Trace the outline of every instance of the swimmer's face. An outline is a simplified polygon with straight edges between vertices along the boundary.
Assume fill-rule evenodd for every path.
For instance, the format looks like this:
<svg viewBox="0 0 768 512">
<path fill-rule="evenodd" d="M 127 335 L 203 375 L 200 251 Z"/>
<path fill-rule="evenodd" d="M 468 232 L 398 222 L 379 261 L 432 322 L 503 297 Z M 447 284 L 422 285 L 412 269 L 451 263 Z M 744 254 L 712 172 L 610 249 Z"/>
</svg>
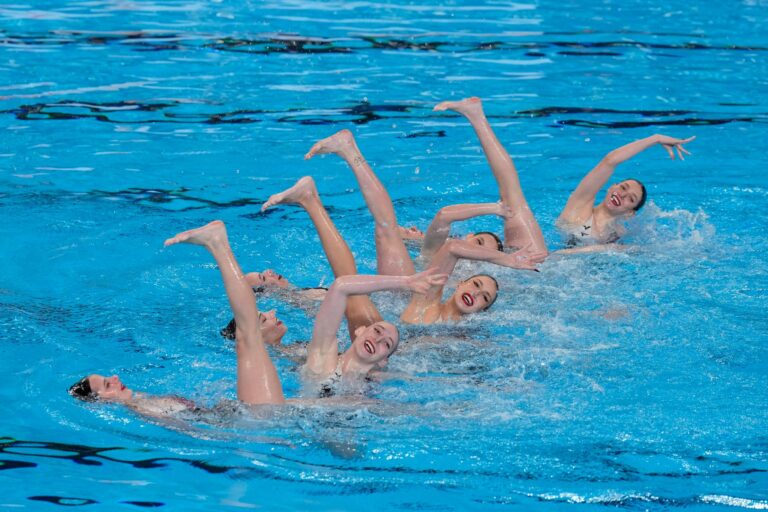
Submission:
<svg viewBox="0 0 768 512">
<path fill-rule="evenodd" d="M 391 323 L 384 321 L 380 321 L 361 329 L 358 329 L 353 345 L 356 355 L 361 359 L 370 363 L 377 363 L 386 362 L 387 358 L 396 350 L 399 343 L 399 333 L 396 327 Z"/>
<path fill-rule="evenodd" d="M 495 250 L 499 250 L 499 242 L 497 238 L 490 233 L 484 232 L 472 234 L 466 236 L 465 240 L 470 242 L 481 247 L 485 247 L 489 249 Z"/>
<path fill-rule="evenodd" d="M 289 284 L 287 280 L 281 275 L 270 269 L 268 269 L 262 272 L 254 272 L 249 274 L 248 279 L 252 286 L 262 285 L 271 287 L 286 288 Z"/>
<path fill-rule="evenodd" d="M 287 326 L 277 318 L 275 310 L 259 313 L 260 323 L 260 327 L 264 343 L 272 345 L 279 345 L 283 337 L 287 331 Z"/>
<path fill-rule="evenodd" d="M 498 289 L 496 283 L 491 277 L 484 275 L 476 275 L 461 283 L 457 288 L 452 298 L 457 307 L 462 314 L 469 314 L 481 311 L 489 307 L 495 300 L 498 293 Z"/>
<path fill-rule="evenodd" d="M 112 401 L 124 402 L 131 399 L 133 392 L 122 383 L 117 375 L 107 377 L 96 374 L 92 374 L 88 378 L 91 390 L 100 399 Z"/>
<path fill-rule="evenodd" d="M 639 203 L 642 197 L 642 187 L 636 180 L 626 180 L 610 186 L 603 201 L 603 203 L 608 210 L 616 214 L 633 214 Z"/>
</svg>

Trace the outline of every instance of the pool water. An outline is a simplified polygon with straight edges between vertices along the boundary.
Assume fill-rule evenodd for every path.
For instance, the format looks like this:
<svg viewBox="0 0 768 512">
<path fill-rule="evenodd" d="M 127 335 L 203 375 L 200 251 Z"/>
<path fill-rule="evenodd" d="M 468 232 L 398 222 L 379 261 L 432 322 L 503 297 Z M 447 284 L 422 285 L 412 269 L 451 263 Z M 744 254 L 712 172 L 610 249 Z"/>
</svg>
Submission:
<svg viewBox="0 0 768 512">
<path fill-rule="evenodd" d="M 4 413 L 0 419 L 0 506 L 43 510 L 55 505 L 109 510 L 160 507 L 189 510 L 243 508 L 342 510 L 369 508 L 412 510 L 604 508 L 722 510 L 768 508 L 768 282 L 767 276 L 768 178 L 764 148 L 768 135 L 768 3 L 762 0 L 680 6 L 658 1 L 471 3 L 96 1 L 67 3 L 40 1 L 0 6 L 3 58 L 0 62 L 0 209 L 2 220 L 0 311 Z M 503 291 L 492 310 L 453 326 L 405 327 L 400 350 L 368 395 L 333 404 L 260 410 L 251 415 L 233 410 L 235 358 L 232 345 L 217 334 L 231 317 L 217 271 L 209 256 L 195 247 L 162 248 L 164 238 L 215 219 L 226 221 L 235 252 L 246 270 L 277 269 L 302 287 L 333 280 L 306 213 L 285 206 L 260 215 L 261 202 L 309 173 L 365 273 L 376 270 L 371 218 L 349 172 L 336 157 L 302 160 L 314 141 L 349 127 L 392 196 L 401 224 L 425 227 L 441 205 L 497 200 L 497 191 L 474 135 L 464 118 L 430 110 L 438 101 L 481 95 L 491 123 L 517 164 L 524 189 L 552 250 L 564 246 L 553 222 L 580 178 L 609 150 L 647 135 L 697 136 L 685 161 L 670 160 L 661 148 L 652 148 L 618 168 L 616 178 L 637 177 L 648 186 L 650 203 L 629 225 L 629 240 L 638 250 L 549 259 L 538 274 L 461 264 L 457 279 L 479 269 L 497 276 Z M 117 374 L 131 387 L 154 393 L 178 393 L 209 406 L 224 402 L 220 415 L 154 422 L 117 405 L 84 405 L 65 394 L 68 385 L 90 372 Z M 286 344 L 309 340 L 312 322 L 299 310 L 266 298 L 290 327 Z M 289 397 L 302 393 L 295 361 L 273 354 Z M 376 298 L 386 318 L 395 320 L 403 302 L 386 294 Z M 460 224 L 458 233 L 500 228 L 496 218 Z"/>
</svg>

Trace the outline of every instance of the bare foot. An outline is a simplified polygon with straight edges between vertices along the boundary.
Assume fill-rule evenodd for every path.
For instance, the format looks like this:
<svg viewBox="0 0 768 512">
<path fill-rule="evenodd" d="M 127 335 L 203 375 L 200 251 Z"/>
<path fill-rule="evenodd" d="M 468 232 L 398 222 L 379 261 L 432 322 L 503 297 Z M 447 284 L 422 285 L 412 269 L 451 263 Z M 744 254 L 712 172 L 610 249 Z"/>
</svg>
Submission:
<svg viewBox="0 0 768 512">
<path fill-rule="evenodd" d="M 349 149 L 355 147 L 354 137 L 350 131 L 346 129 L 344 129 L 331 136 L 321 140 L 314 144 L 308 153 L 303 157 L 307 160 L 318 154 L 329 154 L 331 153 L 340 154 Z"/>
<path fill-rule="evenodd" d="M 179 233 L 173 237 L 168 239 L 164 242 L 164 246 L 168 246 L 180 243 L 185 243 L 204 246 L 208 247 L 217 242 L 227 239 L 227 234 L 224 222 L 217 220 L 198 228 Z"/>
<path fill-rule="evenodd" d="M 471 97 L 460 101 L 446 101 L 440 103 L 433 108 L 433 111 L 438 111 L 453 110 L 467 117 L 483 112 L 481 99 L 477 97 Z"/>
<path fill-rule="evenodd" d="M 261 209 L 262 212 L 275 205 L 280 204 L 301 204 L 309 198 L 318 196 L 314 180 L 309 176 L 305 176 L 297 181 L 293 186 L 282 192 L 272 195 L 263 205 Z"/>
</svg>

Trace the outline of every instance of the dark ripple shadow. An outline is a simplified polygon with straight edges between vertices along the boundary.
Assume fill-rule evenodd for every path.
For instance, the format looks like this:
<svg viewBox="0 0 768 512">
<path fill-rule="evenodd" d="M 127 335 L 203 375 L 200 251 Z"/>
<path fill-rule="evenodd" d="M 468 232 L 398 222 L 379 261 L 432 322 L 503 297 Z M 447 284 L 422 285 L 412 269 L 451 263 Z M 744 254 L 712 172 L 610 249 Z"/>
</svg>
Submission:
<svg viewBox="0 0 768 512">
<path fill-rule="evenodd" d="M 564 36 L 579 38 L 620 34 L 628 34 L 651 37 L 684 37 L 688 41 L 677 43 L 660 43 L 637 40 L 583 41 L 579 40 L 565 41 L 540 41 L 524 42 L 484 41 L 478 42 L 437 39 L 446 35 L 430 35 L 431 40 L 423 40 L 422 36 L 407 38 L 364 34 L 347 36 L 341 41 L 334 38 L 304 36 L 299 34 L 272 34 L 254 38 L 222 37 L 210 34 L 167 33 L 147 31 L 99 32 L 57 30 L 47 32 L 27 34 L 15 34 L 8 31 L 0 32 L 4 44 L 11 46 L 55 46 L 82 45 L 89 46 L 122 45 L 134 51 L 177 51 L 193 48 L 205 48 L 218 51 L 265 55 L 291 53 L 306 54 L 348 53 L 375 50 L 385 51 L 470 52 L 485 51 L 538 50 L 566 48 L 570 51 L 574 49 L 589 50 L 619 49 L 709 51 L 766 51 L 765 47 L 754 45 L 713 45 L 689 41 L 702 37 L 697 34 L 660 34 L 640 32 L 613 32 L 609 33 L 583 32 L 566 33 L 562 32 L 543 33 L 540 37 Z"/>
<path fill-rule="evenodd" d="M 255 466 L 219 465 L 197 459 L 178 457 L 155 457 L 143 459 L 121 458 L 110 454 L 127 449 L 122 447 L 100 447 L 47 441 L 21 440 L 10 437 L 0 437 L 0 453 L 6 456 L 46 459 L 68 460 L 77 465 L 92 466 L 102 466 L 106 464 L 128 465 L 137 469 L 157 469 L 166 468 L 172 463 L 181 463 L 212 474 L 222 474 L 236 472 L 242 476 L 246 474 L 255 477 L 288 481 L 292 480 Z M 580 453 L 591 460 L 599 461 L 615 475 L 607 480 L 636 480 L 640 477 L 688 478 L 701 475 L 720 476 L 757 474 L 768 473 L 768 468 L 750 467 L 743 461 L 711 456 L 697 455 L 689 458 L 709 466 L 699 471 L 644 471 L 616 459 L 626 455 L 641 459 L 665 454 L 650 450 L 634 451 L 616 448 L 609 445 L 593 445 L 571 450 L 578 459 Z M 340 464 L 311 462 L 275 453 L 269 456 L 282 461 L 303 467 L 345 472 L 350 471 L 420 475 L 459 475 L 497 477 L 496 471 L 454 469 L 418 468 L 399 466 L 382 467 L 363 464 L 351 469 L 346 462 Z M 35 462 L 4 459 L 0 470 L 26 469 L 38 466 Z M 567 480 L 572 481 L 606 481 L 607 479 L 573 473 Z M 523 479 L 533 478 L 527 471 L 506 476 Z"/>
<path fill-rule="evenodd" d="M 334 113 L 319 115 L 314 110 L 310 113 L 305 109 L 296 108 L 283 110 L 243 109 L 219 112 L 175 112 L 176 109 L 188 108 L 187 103 L 180 101 L 155 101 L 90 102 L 63 100 L 57 102 L 28 104 L 11 109 L 0 111 L 0 114 L 9 114 L 22 121 L 63 121 L 88 119 L 111 124 L 144 124 L 163 123 L 211 125 L 271 122 L 305 125 L 365 125 L 373 122 L 408 119 L 459 119 L 459 114 L 433 113 L 429 107 L 409 104 L 374 104 L 363 102 L 339 107 L 325 106 Z M 553 127 L 574 126 L 582 128 L 644 128 L 654 126 L 703 126 L 733 123 L 768 123 L 768 113 L 729 116 L 690 110 L 624 110 L 599 108 L 584 106 L 551 106 L 515 111 L 510 114 L 488 114 L 489 120 L 536 118 L 555 118 Z M 446 137 L 446 130 L 416 131 L 401 136 L 399 138 Z M 605 121 L 606 116 L 622 117 L 614 121 Z M 749 103 L 724 106 L 751 106 Z M 591 120 L 582 116 L 594 116 Z M 574 119 L 570 116 L 581 116 Z"/>
</svg>

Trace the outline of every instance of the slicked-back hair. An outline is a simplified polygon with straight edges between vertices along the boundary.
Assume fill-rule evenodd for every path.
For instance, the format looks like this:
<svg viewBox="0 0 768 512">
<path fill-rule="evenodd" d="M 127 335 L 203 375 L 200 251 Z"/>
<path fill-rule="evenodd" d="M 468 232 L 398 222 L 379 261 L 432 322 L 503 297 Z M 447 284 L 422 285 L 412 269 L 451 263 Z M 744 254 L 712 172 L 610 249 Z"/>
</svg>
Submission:
<svg viewBox="0 0 768 512">
<path fill-rule="evenodd" d="M 95 392 L 92 391 L 90 384 L 89 377 L 85 376 L 70 387 L 68 391 L 70 395 L 81 400 L 91 402 L 97 400 L 98 396 Z"/>
</svg>

